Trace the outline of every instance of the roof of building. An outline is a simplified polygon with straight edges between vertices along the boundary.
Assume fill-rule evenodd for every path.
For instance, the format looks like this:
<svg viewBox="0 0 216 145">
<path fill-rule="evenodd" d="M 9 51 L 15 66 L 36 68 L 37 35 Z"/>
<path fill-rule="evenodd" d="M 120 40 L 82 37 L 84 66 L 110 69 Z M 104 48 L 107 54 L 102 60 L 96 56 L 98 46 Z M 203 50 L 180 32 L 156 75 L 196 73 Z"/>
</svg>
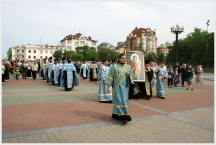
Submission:
<svg viewBox="0 0 216 145">
<path fill-rule="evenodd" d="M 106 42 L 102 42 L 98 47 L 98 48 L 102 47 L 106 47 L 106 49 L 109 44 L 111 48 L 114 48 L 114 46 Z"/>
<path fill-rule="evenodd" d="M 72 34 L 67 36 L 63 39 L 59 42 L 61 42 L 67 40 L 78 39 L 83 35 L 80 33 L 76 33 L 78 34 L 72 35 Z M 88 40 L 95 42 L 99 42 L 97 40 L 93 40 L 90 36 L 88 37 L 84 36 L 85 39 Z"/>
<path fill-rule="evenodd" d="M 142 34 L 143 33 L 152 32 L 155 36 L 156 34 L 156 32 L 151 30 L 150 28 L 139 28 L 135 27 L 135 29 L 131 32 L 134 36 L 136 34 L 137 37 L 141 37 Z M 140 33 L 141 31 L 142 33 Z M 129 35 L 130 35 L 130 34 L 129 33 Z"/>
</svg>

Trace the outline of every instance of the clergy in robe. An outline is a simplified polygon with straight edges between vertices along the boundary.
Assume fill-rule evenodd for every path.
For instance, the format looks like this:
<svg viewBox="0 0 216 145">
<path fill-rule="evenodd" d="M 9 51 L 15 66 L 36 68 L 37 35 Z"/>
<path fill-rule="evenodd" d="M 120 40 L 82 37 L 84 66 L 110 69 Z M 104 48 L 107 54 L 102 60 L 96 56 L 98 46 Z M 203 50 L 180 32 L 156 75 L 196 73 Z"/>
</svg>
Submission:
<svg viewBox="0 0 216 145">
<path fill-rule="evenodd" d="M 81 70 L 80 73 L 80 77 L 84 78 L 82 79 L 87 79 L 89 70 L 88 71 L 88 66 L 85 62 L 84 60 L 83 62 L 80 69 Z"/>
<path fill-rule="evenodd" d="M 53 63 L 52 60 L 52 56 L 51 58 L 50 56 L 49 61 L 46 66 L 46 73 L 47 79 L 47 83 L 52 83 L 52 79 L 51 75 Z"/>
<path fill-rule="evenodd" d="M 145 61 L 145 82 L 141 82 L 139 83 L 140 93 L 141 98 L 147 98 L 148 100 L 152 97 L 152 93 L 151 80 L 153 79 L 154 73 L 153 75 L 153 70 L 151 69 L 149 65 L 149 61 Z"/>
<path fill-rule="evenodd" d="M 79 82 L 75 66 L 74 65 L 71 61 L 70 57 L 68 57 L 67 60 L 67 62 L 65 62 L 62 68 L 62 73 L 61 78 L 64 80 L 61 82 L 61 86 L 65 88 L 65 91 L 70 91 L 72 90 L 74 86 L 78 86 L 79 84 Z"/>
<path fill-rule="evenodd" d="M 98 75 L 98 80 L 100 80 L 98 92 L 98 100 L 101 102 L 111 102 L 112 100 L 112 88 L 110 85 L 110 92 L 108 93 L 106 92 L 107 88 L 107 85 L 103 82 L 106 80 L 106 76 L 108 75 L 110 68 L 108 65 L 109 61 L 108 63 L 108 59 L 104 59 L 103 61 L 103 65 L 99 67 L 101 68 L 100 69 Z"/>
<path fill-rule="evenodd" d="M 52 76 L 52 85 L 58 84 L 58 79 L 59 71 L 58 67 L 59 69 L 58 59 L 54 59 L 54 63 L 52 67 L 52 71 L 51 74 L 52 72 L 51 78 Z"/>
<path fill-rule="evenodd" d="M 93 83 L 93 81 L 97 82 L 98 66 L 95 62 L 96 61 L 92 61 L 92 63 L 90 67 L 90 81 L 92 81 Z"/>
<path fill-rule="evenodd" d="M 61 77 L 62 72 L 61 74 L 63 65 L 65 63 L 66 59 L 64 56 L 62 59 L 62 62 L 59 63 L 58 73 L 59 71 L 58 78 L 58 84 L 60 87 Z"/>
<path fill-rule="evenodd" d="M 157 67 L 155 71 L 156 73 L 157 78 L 156 89 L 156 96 L 158 97 L 162 97 L 160 98 L 165 99 L 165 79 L 169 78 L 168 77 L 168 72 L 166 67 L 164 63 L 165 62 L 161 62 L 161 64 L 158 68 Z"/>
<path fill-rule="evenodd" d="M 47 79 L 46 74 L 46 63 L 47 65 L 46 59 L 48 58 L 44 58 L 43 61 L 42 63 L 41 61 L 41 65 L 39 66 L 41 66 L 40 70 L 39 74 L 40 72 L 40 77 L 42 77 L 44 81 L 45 80 Z"/>
<path fill-rule="evenodd" d="M 107 93 L 110 93 L 110 86 L 112 86 L 113 100 L 113 109 L 112 118 L 114 118 L 122 121 L 122 122 L 124 126 L 127 122 L 132 120 L 129 114 L 128 109 L 128 101 L 129 87 L 130 83 L 133 83 L 133 73 L 131 67 L 127 64 L 126 63 L 126 55 L 122 53 L 121 53 L 118 58 L 118 63 L 111 67 L 107 76 L 106 77 L 105 83 L 107 84 Z"/>
</svg>

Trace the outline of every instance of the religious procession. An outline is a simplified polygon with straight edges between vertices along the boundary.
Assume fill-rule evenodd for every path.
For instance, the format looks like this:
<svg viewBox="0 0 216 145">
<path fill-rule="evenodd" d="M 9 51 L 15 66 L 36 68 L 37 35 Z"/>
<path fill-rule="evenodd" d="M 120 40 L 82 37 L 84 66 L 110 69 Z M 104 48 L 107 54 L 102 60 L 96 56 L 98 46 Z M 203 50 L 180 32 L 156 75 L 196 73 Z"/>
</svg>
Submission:
<svg viewBox="0 0 216 145">
<path fill-rule="evenodd" d="M 21 60 L 13 61 L 9 62 L 5 60 L 2 60 L 2 82 L 6 82 L 13 77 L 17 80 L 21 78 L 26 79 L 33 78 L 34 80 L 41 79 L 51 85 L 57 85 L 64 88 L 65 91 L 72 91 L 74 87 L 79 86 L 79 79 L 90 81 L 93 83 L 98 83 L 98 101 L 101 103 L 112 103 L 113 107 L 112 118 L 122 121 L 123 125 L 132 120 L 129 114 L 128 107 L 128 101 L 131 99 L 143 99 L 150 100 L 153 96 L 153 90 L 155 87 L 156 96 L 162 99 L 166 99 L 165 83 L 170 88 L 176 87 L 180 82 L 182 87 L 185 87 L 185 82 L 187 82 L 186 90 L 194 90 L 191 81 L 195 73 L 196 75 L 196 82 L 204 83 L 202 76 L 203 70 L 201 64 L 195 69 L 189 64 L 183 64 L 180 67 L 178 62 L 175 66 L 168 66 L 163 62 L 158 63 L 156 62 L 150 62 L 144 58 L 144 53 L 141 51 L 125 51 L 124 53 L 120 53 L 117 60 L 108 61 L 110 60 L 108 58 L 103 60 L 103 62 L 97 62 L 93 59 L 92 61 L 72 62 L 70 57 L 59 59 L 51 57 L 40 60 L 29 61 Z"/>
</svg>

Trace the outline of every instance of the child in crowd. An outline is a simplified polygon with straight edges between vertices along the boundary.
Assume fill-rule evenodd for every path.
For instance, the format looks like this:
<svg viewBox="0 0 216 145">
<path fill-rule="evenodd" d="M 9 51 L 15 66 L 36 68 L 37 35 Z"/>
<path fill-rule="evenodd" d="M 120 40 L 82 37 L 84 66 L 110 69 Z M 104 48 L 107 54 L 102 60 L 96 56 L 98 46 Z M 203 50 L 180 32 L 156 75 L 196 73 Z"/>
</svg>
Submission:
<svg viewBox="0 0 216 145">
<path fill-rule="evenodd" d="M 16 80 L 19 80 L 20 72 L 20 65 L 19 65 L 15 68 Z"/>
</svg>

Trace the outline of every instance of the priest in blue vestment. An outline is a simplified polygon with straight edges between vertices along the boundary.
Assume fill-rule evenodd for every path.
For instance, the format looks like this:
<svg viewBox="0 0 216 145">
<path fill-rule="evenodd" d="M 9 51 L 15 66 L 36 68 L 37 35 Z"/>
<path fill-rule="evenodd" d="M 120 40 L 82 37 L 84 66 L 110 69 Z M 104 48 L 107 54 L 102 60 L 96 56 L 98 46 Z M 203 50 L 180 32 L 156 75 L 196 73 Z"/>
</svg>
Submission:
<svg viewBox="0 0 216 145">
<path fill-rule="evenodd" d="M 54 63 L 52 69 L 52 73 L 51 71 L 52 75 L 52 85 L 54 85 L 58 83 L 58 77 L 59 71 L 58 67 L 59 69 L 58 59 L 54 59 Z"/>
<path fill-rule="evenodd" d="M 130 65 L 126 64 L 126 58 L 125 54 L 121 53 L 118 58 L 118 60 L 117 64 L 114 64 L 114 66 L 110 68 L 110 70 L 107 76 L 106 77 L 105 83 L 107 84 L 107 93 L 111 92 L 109 87 L 112 86 L 113 100 L 113 109 L 112 118 L 114 118 L 122 121 L 122 122 L 124 126 L 127 122 L 132 120 L 129 114 L 128 109 L 128 105 L 129 89 L 130 83 L 134 84 L 133 82 L 133 78 L 134 76 L 131 68 Z"/>
<path fill-rule="evenodd" d="M 168 77 L 168 72 L 166 67 L 164 63 L 165 62 L 161 62 L 161 64 L 158 68 L 157 67 L 155 71 L 156 73 L 157 78 L 156 89 L 156 96 L 161 97 L 163 99 L 165 99 L 165 79 L 169 78 Z"/>
<path fill-rule="evenodd" d="M 108 65 L 109 61 L 108 63 L 108 59 L 104 59 L 103 61 L 103 65 L 100 68 L 98 75 L 98 80 L 100 80 L 98 92 L 98 100 L 101 102 L 112 102 L 112 88 L 110 85 L 110 92 L 108 93 L 106 92 L 107 86 L 104 82 L 106 80 L 106 76 L 108 75 L 110 68 Z"/>
<path fill-rule="evenodd" d="M 79 82 L 75 66 L 74 65 L 71 61 L 71 59 L 69 56 L 67 59 L 67 62 L 65 62 L 62 68 L 62 73 L 61 77 L 63 80 L 60 85 L 65 88 L 65 91 L 70 91 L 72 90 L 74 86 L 78 86 L 79 84 Z"/>
<path fill-rule="evenodd" d="M 62 81 L 61 78 L 61 73 L 62 75 L 61 71 L 62 73 L 62 68 L 66 60 L 66 58 L 64 56 L 62 59 L 62 62 L 60 62 L 59 66 L 58 70 L 59 68 L 58 80 L 58 84 L 60 87 L 60 82 Z"/>
<path fill-rule="evenodd" d="M 49 61 L 46 66 L 47 82 L 48 83 L 52 83 L 52 77 L 51 76 L 53 64 L 52 59 L 52 57 L 49 57 Z"/>
</svg>

